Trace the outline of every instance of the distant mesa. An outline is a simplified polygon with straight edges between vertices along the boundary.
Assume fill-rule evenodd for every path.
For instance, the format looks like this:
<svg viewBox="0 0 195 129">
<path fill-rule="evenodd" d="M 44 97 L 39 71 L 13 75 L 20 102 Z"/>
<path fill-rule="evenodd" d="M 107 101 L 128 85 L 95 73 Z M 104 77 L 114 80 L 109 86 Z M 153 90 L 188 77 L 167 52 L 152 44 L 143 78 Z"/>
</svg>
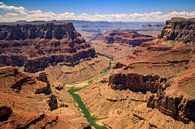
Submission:
<svg viewBox="0 0 195 129">
<path fill-rule="evenodd" d="M 137 33 L 139 32 L 133 31 L 126 31 L 118 30 L 114 30 L 110 32 L 109 31 L 108 36 L 105 36 L 105 39 L 107 43 L 117 43 L 128 44 L 134 46 L 138 46 L 142 44 L 143 42 L 147 42 L 153 40 L 154 38 L 154 37 L 147 35 Z"/>
<path fill-rule="evenodd" d="M 81 59 L 86 58 L 91 58 L 95 57 L 95 50 L 91 47 L 89 43 L 87 43 L 75 29 L 72 23 L 54 22 L 49 22 L 37 21 L 35 22 L 26 22 L 4 23 L 0 23 L 0 66 L 24 66 L 24 71 L 29 72 L 36 72 L 42 70 L 51 64 L 56 64 L 60 62 L 64 62 L 68 64 L 73 65 L 80 61 Z"/>
</svg>

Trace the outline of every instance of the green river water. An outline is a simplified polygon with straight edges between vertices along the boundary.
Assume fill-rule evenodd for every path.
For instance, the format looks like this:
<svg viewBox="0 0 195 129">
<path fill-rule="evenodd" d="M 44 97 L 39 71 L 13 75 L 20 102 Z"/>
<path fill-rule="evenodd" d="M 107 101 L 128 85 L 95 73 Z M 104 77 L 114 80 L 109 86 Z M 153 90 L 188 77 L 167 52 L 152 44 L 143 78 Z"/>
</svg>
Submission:
<svg viewBox="0 0 195 129">
<path fill-rule="evenodd" d="M 72 96 L 75 102 L 75 104 L 76 102 L 79 108 L 82 112 L 84 115 L 84 116 L 90 124 L 92 126 L 96 128 L 97 129 L 107 129 L 107 127 L 103 126 L 101 126 L 97 124 L 96 123 L 97 118 L 91 115 L 90 113 L 83 102 L 80 96 L 78 95 L 80 94 L 75 93 L 82 89 L 93 84 L 95 80 L 97 80 L 101 78 L 107 74 L 112 70 L 112 65 L 110 62 L 110 66 L 104 71 L 100 74 L 88 80 L 86 85 L 82 87 L 78 87 L 80 88 L 72 86 L 67 92 Z"/>
</svg>

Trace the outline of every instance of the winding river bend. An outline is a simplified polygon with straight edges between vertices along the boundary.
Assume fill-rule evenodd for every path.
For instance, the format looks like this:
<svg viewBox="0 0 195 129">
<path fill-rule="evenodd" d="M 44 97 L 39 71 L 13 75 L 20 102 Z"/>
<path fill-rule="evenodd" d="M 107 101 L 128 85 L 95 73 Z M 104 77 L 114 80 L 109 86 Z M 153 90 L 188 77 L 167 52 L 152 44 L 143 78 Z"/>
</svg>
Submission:
<svg viewBox="0 0 195 129">
<path fill-rule="evenodd" d="M 108 68 L 98 75 L 88 80 L 84 81 L 84 84 L 80 84 L 83 86 L 81 87 L 76 87 L 73 85 L 68 86 L 71 87 L 67 92 L 72 96 L 75 102 L 81 110 L 84 115 L 84 116 L 90 124 L 92 126 L 96 128 L 97 129 L 107 129 L 107 127 L 98 125 L 97 123 L 96 125 L 96 121 L 97 119 L 93 116 L 92 116 L 86 107 L 81 98 L 79 95 L 80 94 L 75 93 L 77 92 L 84 88 L 93 84 L 95 80 L 97 80 L 101 78 L 110 72 L 113 68 L 113 63 L 110 59 L 109 62 L 110 60 L 110 66 Z M 77 85 L 79 85 L 78 83 Z"/>
</svg>

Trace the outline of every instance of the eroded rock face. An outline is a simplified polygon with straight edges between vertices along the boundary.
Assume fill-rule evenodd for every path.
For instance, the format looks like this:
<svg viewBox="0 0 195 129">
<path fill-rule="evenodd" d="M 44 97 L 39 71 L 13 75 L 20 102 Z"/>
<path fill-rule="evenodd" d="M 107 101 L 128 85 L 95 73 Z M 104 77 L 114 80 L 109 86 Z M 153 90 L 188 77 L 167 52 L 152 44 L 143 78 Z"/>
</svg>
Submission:
<svg viewBox="0 0 195 129">
<path fill-rule="evenodd" d="M 12 129 L 23 128 L 45 128 L 48 126 L 56 124 L 58 116 L 54 114 L 47 114 L 43 111 L 47 111 L 50 108 L 47 103 L 48 96 L 47 96 L 46 92 L 39 92 L 44 94 L 41 95 L 36 95 L 39 88 L 40 89 L 49 88 L 51 93 L 50 85 L 49 87 L 45 81 L 46 77 L 43 72 L 41 75 L 40 75 L 42 79 L 38 80 L 37 77 L 31 76 L 28 75 L 30 74 L 20 72 L 14 67 L 8 66 L 10 67 L 0 67 L 0 101 L 0 128 L 8 128 Z M 15 121 L 13 122 L 6 122 L 8 121 Z M 17 92 L 14 91 L 17 90 Z"/>
<path fill-rule="evenodd" d="M 195 97 L 194 93 L 195 89 L 194 87 L 195 81 L 195 68 L 184 71 L 175 77 L 171 79 L 172 83 L 170 87 L 167 88 L 167 89 L 160 93 L 158 91 L 158 93 L 153 95 L 148 99 L 147 106 L 152 108 L 156 108 L 162 112 L 163 113 L 169 115 L 178 120 L 182 121 L 186 123 L 192 120 L 193 121 L 195 121 Z"/>
<path fill-rule="evenodd" d="M 79 35 L 79 33 L 76 33 L 75 29 L 72 23 L 55 23 L 55 24 L 51 22 L 45 24 L 44 22 L 41 23 L 37 22 L 34 22 L 30 23 L 24 23 L 8 24 L 0 25 L 1 30 L 0 31 L 0 40 L 18 40 L 33 39 L 37 38 L 50 39 L 54 38 L 57 39 L 63 39 L 64 37 L 68 37 L 68 36 L 73 39 Z"/>
<path fill-rule="evenodd" d="M 134 46 L 138 46 L 142 44 L 144 42 L 150 41 L 154 39 L 154 37 L 147 35 L 140 34 L 136 32 L 132 31 L 132 32 L 129 31 L 125 32 L 117 30 L 114 30 L 108 34 L 109 35 L 105 37 L 105 39 L 107 42 L 108 43 L 115 43 L 113 42 L 128 44 Z"/>
<path fill-rule="evenodd" d="M 167 115 L 169 115 L 178 120 L 180 120 L 186 123 L 190 121 L 191 120 L 195 121 L 195 110 L 194 112 L 195 106 L 195 99 L 188 99 L 182 96 L 177 96 L 175 97 L 169 96 L 162 94 L 156 94 L 154 95 L 153 95 L 148 99 L 147 106 L 152 108 L 156 108 L 163 113 Z"/>
<path fill-rule="evenodd" d="M 159 38 L 163 38 L 167 40 L 175 40 L 185 42 L 190 42 L 195 41 L 195 20 L 193 19 L 176 18 L 172 18 L 171 20 L 166 21 L 166 23 L 160 35 L 159 34 Z"/>
<path fill-rule="evenodd" d="M 37 94 L 44 94 L 48 95 L 51 94 L 51 88 L 49 82 L 44 82 L 44 80 L 40 80 L 34 77 L 32 77 L 18 71 L 17 68 L 13 67 L 9 66 L 11 67 L 1 67 L 0 70 L 0 83 L 2 83 L 1 87 L 0 88 L 3 91 L 7 91 L 11 90 L 15 92 L 23 92 L 27 94 L 31 92 Z M 42 77 L 42 79 L 47 79 L 43 77 Z"/>
<path fill-rule="evenodd" d="M 43 70 L 50 65 L 54 65 L 60 62 L 65 62 L 66 64 L 73 65 L 77 63 L 84 58 L 90 58 L 95 56 L 95 50 L 91 47 L 89 43 L 87 43 L 75 29 L 72 23 L 64 23 L 42 22 L 28 22 L 26 23 L 13 23 L 2 25 L 1 23 L 0 28 L 0 66 L 24 66 L 24 71 L 29 72 L 35 72 Z"/>
<path fill-rule="evenodd" d="M 118 73 L 111 75 L 109 78 L 109 85 L 110 85 L 112 89 L 119 90 L 125 90 L 127 89 L 138 92 L 147 92 L 145 91 L 157 92 L 159 90 L 164 90 L 165 88 L 166 79 L 165 78 L 161 78 L 157 75 L 151 76 L 153 75 L 147 75 L 145 76 L 140 74 L 132 73 Z"/>
</svg>

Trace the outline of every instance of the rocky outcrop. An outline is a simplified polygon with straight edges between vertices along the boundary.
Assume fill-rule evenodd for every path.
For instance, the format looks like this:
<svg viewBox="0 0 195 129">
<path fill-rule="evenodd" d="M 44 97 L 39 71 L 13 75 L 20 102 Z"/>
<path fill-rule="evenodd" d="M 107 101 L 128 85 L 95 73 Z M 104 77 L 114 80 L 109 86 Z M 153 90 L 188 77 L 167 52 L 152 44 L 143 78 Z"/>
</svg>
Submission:
<svg viewBox="0 0 195 129">
<path fill-rule="evenodd" d="M 16 92 L 23 92 L 24 89 L 25 91 L 24 92 L 28 94 L 29 93 L 31 92 L 37 94 L 43 94 L 47 95 L 51 94 L 51 88 L 49 83 L 47 79 L 47 77 L 44 73 L 40 73 L 39 77 L 35 78 L 37 77 L 30 76 L 26 74 L 22 73 L 17 70 L 17 68 L 13 67 L 9 66 L 11 67 L 1 67 L 0 70 L 0 83 L 3 83 L 0 88 L 3 91 L 9 91 L 10 89 Z M 28 90 L 26 91 L 25 89 L 27 88 Z"/>
<path fill-rule="evenodd" d="M 167 115 L 171 116 L 176 119 L 184 122 L 185 123 L 189 122 L 191 120 L 195 121 L 195 110 L 194 112 L 195 106 L 195 99 L 188 99 L 182 96 L 172 97 L 173 96 L 168 96 L 159 93 L 159 94 L 152 95 L 148 100 L 147 102 L 147 106 L 152 108 L 156 108 L 163 113 Z"/>
<path fill-rule="evenodd" d="M 37 80 L 44 82 L 47 84 L 46 86 L 42 87 L 36 89 L 35 94 L 39 94 L 43 93 L 47 95 L 51 94 L 52 93 L 49 81 L 48 80 L 47 76 L 45 72 L 39 73 L 39 76 L 37 78 Z"/>
<path fill-rule="evenodd" d="M 4 121 L 8 119 L 11 115 L 12 113 L 12 109 L 11 108 L 6 106 L 2 106 L 1 108 L 0 106 L 0 121 Z"/>
<path fill-rule="evenodd" d="M 124 67 L 125 65 L 119 62 L 117 62 L 113 67 L 113 69 L 116 69 Z"/>
<path fill-rule="evenodd" d="M 39 80 L 49 84 L 48 77 L 47 79 L 47 74 L 44 72 L 38 74 L 40 75 L 36 78 Z"/>
<path fill-rule="evenodd" d="M 48 104 L 50 108 L 51 111 L 57 109 L 58 107 L 58 103 L 57 99 L 55 95 L 51 95 L 49 99 Z"/>
<path fill-rule="evenodd" d="M 20 91 L 23 85 L 24 86 L 26 84 L 34 84 L 35 83 L 35 79 L 34 81 L 31 77 L 27 76 L 20 74 L 22 75 L 18 75 L 16 80 L 15 81 L 11 86 L 10 88 L 11 88 L 17 91 Z"/>
<path fill-rule="evenodd" d="M 15 76 L 15 75 L 19 74 L 19 71 L 14 67 L 1 67 L 0 70 L 0 78 L 11 76 Z"/>
<path fill-rule="evenodd" d="M 165 90 L 164 91 L 153 95 L 148 99 L 147 106 L 152 108 L 156 108 L 163 113 L 167 115 L 169 115 L 178 120 L 182 121 L 186 123 L 192 120 L 193 121 L 195 121 L 195 100 L 194 91 L 195 73 L 194 69 L 193 69 L 183 72 L 174 78 L 172 78 L 172 82 L 173 82 L 170 87 Z"/>
<path fill-rule="evenodd" d="M 88 42 L 87 43 L 75 29 L 72 23 L 54 22 L 28 22 L 26 23 L 13 23 L 1 24 L 0 27 L 0 66 L 24 66 L 24 71 L 29 72 L 35 72 L 43 70 L 50 65 L 55 65 L 60 62 L 64 62 L 70 65 L 74 65 L 84 58 L 91 58 L 95 57 L 95 51 Z"/>
<path fill-rule="evenodd" d="M 23 72 L 19 72 L 16 67 L 7 66 L 5 67 L 0 67 L 0 125 L 0 129 L 28 129 L 26 128 L 34 129 L 59 128 L 63 128 L 67 129 L 72 127 L 79 128 L 83 124 L 88 122 L 79 115 L 79 111 L 77 110 L 68 94 L 59 91 L 54 93 L 52 91 L 48 81 L 47 76 L 44 72 L 40 72 L 35 74 Z M 78 121 L 75 122 L 75 124 L 70 123 L 70 121 L 74 121 L 74 119 L 81 121 L 78 125 Z M 49 111 L 58 108 L 58 103 L 61 109 L 53 112 Z M 78 116 L 69 117 L 71 114 L 78 115 Z M 13 88 L 17 88 L 17 87 L 21 87 L 17 91 Z M 12 88 L 10 87 L 14 85 L 16 87 Z M 30 78 L 27 80 L 24 78 Z M 71 112 L 68 110 L 71 109 Z"/>
<path fill-rule="evenodd" d="M 185 42 L 190 42 L 195 41 L 195 19 L 191 19 L 177 18 L 173 18 L 170 20 L 166 21 L 166 23 L 160 35 L 159 34 L 159 38 L 164 38 L 166 40 L 175 40 Z"/>
<path fill-rule="evenodd" d="M 157 75 L 151 76 L 153 75 L 147 75 L 145 76 L 140 74 L 132 73 L 115 73 L 117 74 L 112 74 L 109 78 L 109 85 L 110 85 L 112 89 L 119 90 L 126 90 L 128 89 L 137 92 L 147 92 L 145 91 L 157 92 L 159 90 L 164 90 L 166 86 L 165 83 L 166 83 L 166 79 L 165 78 L 161 78 Z"/>
<path fill-rule="evenodd" d="M 33 128 L 51 128 L 51 126 L 56 124 L 58 119 L 58 116 L 54 114 L 47 114 L 49 115 L 42 113 L 31 112 L 19 111 L 15 111 L 17 112 L 13 112 L 13 117 L 9 118 L 8 121 L 7 121 L 0 123 L 0 128 L 5 129 L 3 128 L 16 129 Z M 13 121 L 14 122 L 9 122 L 9 121 Z"/>
<path fill-rule="evenodd" d="M 109 36 L 105 36 L 105 41 L 106 39 L 107 43 L 116 43 L 114 42 L 118 43 L 127 44 L 134 46 L 138 46 L 142 44 L 143 42 L 147 42 L 153 40 L 154 38 L 154 37 L 147 35 L 140 34 L 136 32 L 132 31 L 126 31 L 115 30 L 111 31 L 108 35 Z"/>
</svg>

